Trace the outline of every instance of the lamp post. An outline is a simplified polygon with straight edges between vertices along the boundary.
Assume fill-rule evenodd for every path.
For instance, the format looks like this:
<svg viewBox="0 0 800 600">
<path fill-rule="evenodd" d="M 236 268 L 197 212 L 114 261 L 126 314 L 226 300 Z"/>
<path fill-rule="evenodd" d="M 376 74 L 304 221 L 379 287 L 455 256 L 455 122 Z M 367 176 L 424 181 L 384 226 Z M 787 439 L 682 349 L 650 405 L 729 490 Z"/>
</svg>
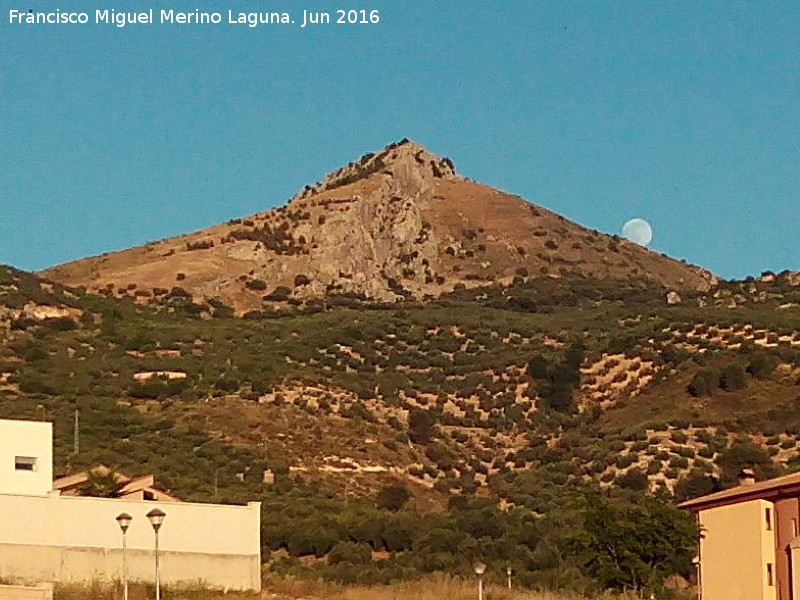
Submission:
<svg viewBox="0 0 800 600">
<path fill-rule="evenodd" d="M 123 590 L 124 600 L 128 600 L 128 577 L 126 551 L 127 547 L 126 534 L 132 520 L 132 518 L 129 514 L 122 512 L 115 518 L 122 532 L 122 568 Z"/>
<path fill-rule="evenodd" d="M 160 600 L 160 581 L 159 558 L 159 531 L 166 515 L 166 513 L 158 508 L 155 508 L 150 511 L 146 515 L 154 530 L 155 534 L 155 570 L 156 600 Z"/>
<path fill-rule="evenodd" d="M 476 562 L 474 565 L 474 571 L 478 577 L 478 600 L 483 600 L 483 575 L 486 569 L 486 565 L 481 562 Z"/>
<path fill-rule="evenodd" d="M 512 568 L 508 565 L 506 569 L 507 579 L 507 583 L 508 589 L 512 589 Z"/>
</svg>

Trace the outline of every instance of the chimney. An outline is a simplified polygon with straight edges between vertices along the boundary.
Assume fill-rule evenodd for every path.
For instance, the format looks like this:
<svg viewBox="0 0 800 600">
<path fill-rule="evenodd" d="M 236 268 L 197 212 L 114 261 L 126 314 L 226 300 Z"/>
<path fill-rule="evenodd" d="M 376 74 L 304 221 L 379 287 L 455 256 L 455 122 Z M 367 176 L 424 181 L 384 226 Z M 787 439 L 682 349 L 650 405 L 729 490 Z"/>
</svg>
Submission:
<svg viewBox="0 0 800 600">
<path fill-rule="evenodd" d="M 740 486 L 746 486 L 755 484 L 755 474 L 753 469 L 747 468 L 743 468 L 740 472 L 738 477 Z"/>
</svg>

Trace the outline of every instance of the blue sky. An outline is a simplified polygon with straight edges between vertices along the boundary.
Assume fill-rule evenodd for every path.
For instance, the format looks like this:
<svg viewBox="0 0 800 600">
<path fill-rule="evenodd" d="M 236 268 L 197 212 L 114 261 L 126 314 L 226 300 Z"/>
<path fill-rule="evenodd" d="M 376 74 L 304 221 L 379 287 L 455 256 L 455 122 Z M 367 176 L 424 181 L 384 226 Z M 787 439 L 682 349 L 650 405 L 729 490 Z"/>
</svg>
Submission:
<svg viewBox="0 0 800 600">
<path fill-rule="evenodd" d="M 653 223 L 653 249 L 708 268 L 724 277 L 741 277 L 767 270 L 800 269 L 800 13 L 795 2 L 574 1 L 371 0 L 353 5 L 325 0 L 204 1 L 160 0 L 107 4 L 102 0 L 30 0 L 22 5 L 0 0 L 0 262 L 30 270 L 179 234 L 279 205 L 328 171 L 403 137 L 415 139 L 437 154 L 452 157 L 460 174 L 517 194 L 591 228 L 618 234 L 627 218 L 642 217 Z M 338 7 L 381 11 L 378 25 L 262 25 L 253 29 L 240 25 L 10 25 L 9 9 L 87 11 L 93 19 L 95 9 L 140 10 L 159 9 L 221 11 L 286 11 L 300 19 L 303 10 L 335 12 Z"/>
</svg>

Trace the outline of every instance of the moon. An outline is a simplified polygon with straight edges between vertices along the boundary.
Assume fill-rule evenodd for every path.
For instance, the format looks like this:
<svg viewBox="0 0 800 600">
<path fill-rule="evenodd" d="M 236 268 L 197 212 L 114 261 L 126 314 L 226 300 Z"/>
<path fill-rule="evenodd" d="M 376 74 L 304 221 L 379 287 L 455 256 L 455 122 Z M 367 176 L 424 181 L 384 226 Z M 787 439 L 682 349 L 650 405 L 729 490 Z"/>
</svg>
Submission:
<svg viewBox="0 0 800 600">
<path fill-rule="evenodd" d="M 633 218 L 624 223 L 622 230 L 622 235 L 630 241 L 645 247 L 652 241 L 653 233 L 652 227 L 646 220 L 639 218 Z"/>
</svg>

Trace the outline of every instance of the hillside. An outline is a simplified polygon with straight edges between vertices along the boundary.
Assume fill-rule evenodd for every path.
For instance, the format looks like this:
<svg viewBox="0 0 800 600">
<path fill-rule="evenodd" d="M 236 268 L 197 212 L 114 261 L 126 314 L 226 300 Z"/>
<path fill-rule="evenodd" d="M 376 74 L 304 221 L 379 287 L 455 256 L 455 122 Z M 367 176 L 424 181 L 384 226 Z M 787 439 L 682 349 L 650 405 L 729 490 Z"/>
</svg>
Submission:
<svg viewBox="0 0 800 600">
<path fill-rule="evenodd" d="M 51 419 L 55 424 L 55 466 L 58 474 L 104 462 L 132 474 L 156 473 L 159 483 L 185 499 L 226 501 L 263 500 L 265 558 L 274 572 L 327 577 L 341 581 L 383 582 L 438 571 L 467 575 L 475 557 L 492 561 L 497 571 L 510 560 L 524 585 L 586 589 L 590 585 L 579 561 L 565 550 L 587 506 L 581 498 L 602 489 L 618 502 L 640 502 L 642 492 L 683 498 L 732 484 L 741 465 L 754 466 L 761 478 L 800 466 L 800 335 L 800 291 L 795 274 L 766 275 L 757 281 L 723 282 L 705 293 L 684 293 L 681 302 L 666 304 L 660 284 L 540 280 L 518 276 L 508 287 L 458 292 L 431 302 L 305 310 L 281 316 L 242 319 L 188 294 L 171 292 L 164 305 L 139 305 L 134 298 L 103 298 L 4 267 L 0 311 L 5 315 L 0 346 L 0 417 Z M 80 450 L 73 454 L 74 410 L 80 410 Z"/>
<path fill-rule="evenodd" d="M 282 207 L 181 236 L 122 251 L 72 262 L 45 270 L 42 276 L 65 284 L 116 297 L 131 296 L 141 303 L 158 302 L 174 288 L 233 308 L 239 314 L 344 298 L 386 302 L 434 298 L 464 288 L 509 285 L 515 277 L 639 281 L 656 284 L 668 290 L 708 290 L 717 279 L 706 271 L 649 251 L 629 241 L 589 230 L 524 200 L 458 176 L 451 161 L 434 156 L 416 143 L 405 140 L 336 170 L 313 186 L 308 186 Z"/>
<path fill-rule="evenodd" d="M 202 318 L 215 308 L 178 294 L 170 312 L 138 305 L 133 299 L 103 299 L 6 268 L 4 294 L 0 296 L 5 325 L 0 358 L 2 413 L 12 416 L 33 403 L 60 412 L 67 398 L 71 407 L 108 398 L 110 410 L 130 406 L 138 416 L 230 445 L 255 457 L 340 488 L 349 476 L 354 493 L 369 495 L 387 480 L 401 480 L 419 489 L 423 506 L 427 490 L 480 490 L 498 474 L 533 469 L 567 438 L 557 432 L 567 427 L 571 449 L 555 462 L 562 463 L 586 444 L 597 447 L 598 457 L 568 467 L 567 478 L 611 480 L 637 467 L 648 472 L 651 486 L 661 482 L 670 489 L 694 467 L 721 473 L 711 460 L 701 460 L 702 439 L 727 429 L 730 443 L 742 432 L 764 446 L 769 438 L 782 449 L 771 456 L 782 463 L 796 458 L 794 402 L 798 395 L 800 340 L 797 330 L 800 289 L 790 274 L 758 281 L 725 283 L 710 292 L 667 307 L 658 287 L 615 287 L 616 296 L 595 286 L 572 288 L 570 299 L 544 303 L 539 285 L 521 278 L 496 296 L 448 296 L 434 304 L 395 309 L 340 308 L 262 319 Z M 697 441 L 694 455 L 670 462 L 672 455 L 682 457 L 672 439 L 675 432 Z M 700 390 L 692 387 L 699 373 L 708 380 Z M 636 448 L 634 458 L 616 460 Z M 602 468 L 592 461 L 614 459 Z"/>
<path fill-rule="evenodd" d="M 434 572 L 470 575 L 472 560 L 485 560 L 497 574 L 511 564 L 521 585 L 591 590 L 603 579 L 572 551 L 598 505 L 645 537 L 649 515 L 675 524 L 675 566 L 670 574 L 692 575 L 693 523 L 661 501 L 697 496 L 734 483 L 740 467 L 753 467 L 761 479 L 800 467 L 800 275 L 788 272 L 728 282 L 621 240 L 587 231 L 531 204 L 455 176 L 451 163 L 432 157 L 412 143 L 401 143 L 335 172 L 276 211 L 197 234 L 55 268 L 75 286 L 0 266 L 0 417 L 47 419 L 55 423 L 55 467 L 58 474 L 103 463 L 134 475 L 154 472 L 160 484 L 185 500 L 235 502 L 262 500 L 264 559 L 274 573 L 378 584 Z M 386 190 L 407 197 L 394 214 L 383 213 Z M 468 277 L 481 253 L 489 278 Z M 415 276 L 383 278 L 395 268 L 414 269 Z M 74 453 L 75 411 L 79 413 L 80 448 Z M 256 271 L 249 251 L 268 257 Z M 345 265 L 335 275 L 322 259 Z M 418 268 L 429 269 L 432 282 L 417 277 Z M 148 283 L 126 282 L 132 273 Z"/>
</svg>

